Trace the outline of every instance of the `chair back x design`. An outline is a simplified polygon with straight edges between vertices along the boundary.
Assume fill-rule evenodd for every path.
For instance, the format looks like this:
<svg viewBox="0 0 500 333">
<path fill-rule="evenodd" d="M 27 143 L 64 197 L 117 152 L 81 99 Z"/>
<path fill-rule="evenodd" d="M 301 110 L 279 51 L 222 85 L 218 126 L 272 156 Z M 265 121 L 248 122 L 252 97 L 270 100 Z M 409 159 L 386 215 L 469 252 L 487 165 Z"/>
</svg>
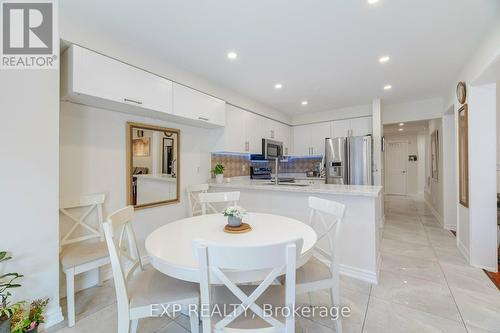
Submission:
<svg viewBox="0 0 500 333">
<path fill-rule="evenodd" d="M 187 186 L 188 201 L 189 205 L 189 209 L 188 213 L 190 217 L 202 214 L 202 210 L 201 205 L 199 201 L 199 194 L 208 192 L 209 186 L 208 184 L 201 184 L 197 185 L 193 185 Z"/>
<path fill-rule="evenodd" d="M 336 202 L 315 197 L 309 197 L 309 206 L 310 210 L 309 224 L 316 232 L 318 238 L 314 250 L 316 256 L 331 263 L 335 261 L 336 252 L 337 252 L 335 247 L 338 245 L 341 226 L 345 211 L 345 205 Z M 328 250 L 320 246 L 326 242 L 322 239 L 326 239 Z"/>
<path fill-rule="evenodd" d="M 66 245 L 93 239 L 99 239 L 100 241 L 104 241 L 104 236 L 102 232 L 103 214 L 103 204 L 105 200 L 105 194 L 97 194 L 95 195 L 91 195 L 83 196 L 79 199 L 61 200 L 60 209 L 61 214 L 66 216 L 74 223 L 68 231 L 62 238 L 60 242 L 60 248 Z M 96 226 L 90 224 L 86 222 L 87 219 L 95 209 L 97 212 L 98 225 Z M 87 208 L 79 217 L 73 211 L 82 208 Z M 76 234 L 80 226 L 87 233 L 83 235 Z"/>
<path fill-rule="evenodd" d="M 138 269 L 143 270 L 143 264 L 138 249 L 134 232 L 131 225 L 134 217 L 134 210 L 133 206 L 127 206 L 115 212 L 109 216 L 103 226 L 105 236 L 111 261 L 113 275 L 117 297 L 118 311 L 128 311 L 129 297 L 127 289 L 127 279 Z M 114 231 L 118 231 L 118 237 L 114 237 Z"/>
<path fill-rule="evenodd" d="M 239 190 L 234 192 L 226 192 L 204 193 L 199 193 L 199 201 L 202 207 L 202 214 L 204 215 L 208 213 L 221 213 L 211 204 L 220 203 L 227 203 L 226 207 L 233 205 L 236 205 L 239 200 L 240 196 Z"/>
<path fill-rule="evenodd" d="M 211 315 L 202 316 L 203 332 L 219 332 L 229 328 L 231 323 L 244 314 L 245 310 L 249 309 L 260 319 L 266 322 L 268 326 L 260 329 L 254 328 L 247 330 L 251 332 L 268 331 L 293 333 L 294 329 L 294 319 L 293 315 L 288 316 L 283 322 L 272 316 L 266 315 L 263 308 L 255 302 L 271 287 L 283 288 L 283 286 L 271 286 L 274 280 L 284 273 L 286 274 L 285 299 L 282 305 L 294 310 L 295 298 L 295 283 L 296 261 L 302 250 L 303 240 L 299 239 L 293 241 L 270 245 L 258 246 L 222 245 L 203 240 L 193 240 L 193 246 L 200 268 L 200 286 L 201 306 L 209 308 L 214 305 L 211 299 L 211 284 L 223 284 L 238 300 L 238 304 L 230 314 L 224 317 L 213 325 Z M 247 271 L 256 270 L 270 271 L 266 277 L 249 295 L 236 285 L 226 273 L 233 270 Z M 236 305 L 231 301 L 231 306 Z"/>
</svg>

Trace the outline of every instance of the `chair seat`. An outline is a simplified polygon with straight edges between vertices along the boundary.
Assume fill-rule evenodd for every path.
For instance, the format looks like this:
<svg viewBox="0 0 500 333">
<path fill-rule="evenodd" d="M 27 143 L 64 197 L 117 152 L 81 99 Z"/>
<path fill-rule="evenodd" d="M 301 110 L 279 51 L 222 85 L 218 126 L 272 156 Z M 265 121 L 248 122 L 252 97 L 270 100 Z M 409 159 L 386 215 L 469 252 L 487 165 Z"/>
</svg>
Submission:
<svg viewBox="0 0 500 333">
<path fill-rule="evenodd" d="M 194 283 L 187 282 L 170 277 L 162 273 L 151 267 L 148 268 L 131 276 L 130 277 L 127 285 L 127 289 L 129 293 L 130 301 L 130 307 L 135 308 L 157 304 L 176 303 L 189 302 L 194 301 L 197 305 L 199 296 L 199 285 Z"/>
<path fill-rule="evenodd" d="M 63 269 L 74 267 L 89 263 L 96 260 L 104 258 L 109 257 L 107 246 L 105 242 L 94 242 L 92 243 L 78 243 L 70 245 L 65 246 L 60 256 Z"/>
<path fill-rule="evenodd" d="M 306 264 L 296 270 L 296 283 L 299 284 L 307 283 L 324 280 L 331 279 L 331 275 L 330 268 L 324 263 L 315 257 L 313 256 Z"/>
<path fill-rule="evenodd" d="M 215 311 L 210 311 L 213 313 L 212 320 L 212 324 L 214 325 L 225 316 L 229 315 L 234 309 L 234 304 L 241 304 L 241 302 L 226 286 L 217 286 L 212 289 L 212 304 L 216 305 L 220 311 L 224 311 L 224 305 L 226 305 L 226 313 L 222 312 L 222 317 Z M 276 316 L 273 311 L 273 318 L 283 323 L 284 323 L 286 318 L 282 314 L 281 308 L 284 307 L 286 291 L 285 290 L 285 286 L 277 285 L 271 285 L 258 299 L 255 303 L 263 308 L 263 304 L 270 304 L 274 307 L 279 307 L 280 311 L 276 311 Z M 246 317 L 244 313 L 227 326 L 226 329 L 259 329 L 259 330 L 268 328 L 272 331 L 272 326 L 248 309 Z M 250 295 L 258 286 L 246 285 L 244 286 L 238 286 L 246 295 Z"/>
</svg>

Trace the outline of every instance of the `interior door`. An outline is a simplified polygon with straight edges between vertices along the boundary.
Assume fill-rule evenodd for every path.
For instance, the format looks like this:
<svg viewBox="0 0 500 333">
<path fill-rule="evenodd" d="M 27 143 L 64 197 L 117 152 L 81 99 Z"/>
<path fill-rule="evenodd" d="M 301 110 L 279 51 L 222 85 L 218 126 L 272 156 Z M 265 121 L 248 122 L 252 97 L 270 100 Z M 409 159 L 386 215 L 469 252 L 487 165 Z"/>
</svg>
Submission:
<svg viewBox="0 0 500 333">
<path fill-rule="evenodd" d="M 408 142 L 386 142 L 385 157 L 385 191 L 387 194 L 406 195 L 407 191 L 407 170 L 408 148 Z"/>
</svg>

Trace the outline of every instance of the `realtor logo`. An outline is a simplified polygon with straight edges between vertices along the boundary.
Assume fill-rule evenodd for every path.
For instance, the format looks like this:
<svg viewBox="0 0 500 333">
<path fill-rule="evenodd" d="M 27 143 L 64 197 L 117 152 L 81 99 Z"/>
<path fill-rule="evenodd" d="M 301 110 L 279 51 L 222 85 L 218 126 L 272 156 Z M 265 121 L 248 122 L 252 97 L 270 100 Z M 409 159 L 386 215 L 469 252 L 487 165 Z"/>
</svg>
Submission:
<svg viewBox="0 0 500 333">
<path fill-rule="evenodd" d="M 36 69 L 57 68 L 57 54 L 58 36 L 55 30 L 56 26 L 55 5 L 53 1 L 36 1 L 31 2 L 11 1 L 5 1 L 1 3 L 2 31 L 1 59 L 0 66 L 3 69 Z"/>
</svg>

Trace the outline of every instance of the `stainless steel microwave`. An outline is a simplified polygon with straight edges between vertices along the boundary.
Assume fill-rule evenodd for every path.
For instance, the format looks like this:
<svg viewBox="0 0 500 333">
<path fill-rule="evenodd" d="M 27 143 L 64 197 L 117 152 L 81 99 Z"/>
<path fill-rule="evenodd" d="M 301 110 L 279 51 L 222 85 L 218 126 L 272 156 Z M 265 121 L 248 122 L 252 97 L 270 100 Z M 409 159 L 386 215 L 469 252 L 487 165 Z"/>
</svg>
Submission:
<svg viewBox="0 0 500 333">
<path fill-rule="evenodd" d="M 268 139 L 262 139 L 262 155 L 263 155 L 265 159 L 272 159 L 279 158 L 283 156 L 283 143 L 281 142 Z"/>
</svg>

